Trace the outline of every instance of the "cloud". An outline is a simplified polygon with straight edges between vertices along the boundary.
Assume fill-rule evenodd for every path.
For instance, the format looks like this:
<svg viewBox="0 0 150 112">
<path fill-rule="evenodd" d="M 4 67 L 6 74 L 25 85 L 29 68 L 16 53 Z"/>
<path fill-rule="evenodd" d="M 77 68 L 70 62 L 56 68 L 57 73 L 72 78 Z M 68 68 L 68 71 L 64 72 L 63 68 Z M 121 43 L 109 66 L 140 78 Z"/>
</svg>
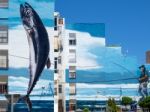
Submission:
<svg viewBox="0 0 150 112">
<path fill-rule="evenodd" d="M 105 42 L 105 38 L 99 37 L 92 37 L 89 33 L 81 32 L 73 30 L 66 30 L 65 39 L 64 45 L 65 45 L 64 51 L 65 53 L 66 54 L 64 58 L 63 58 L 67 65 L 68 61 L 69 46 L 68 45 L 69 32 L 76 33 L 77 41 L 76 50 L 77 54 L 76 52 L 78 70 L 97 69 L 98 71 L 98 69 L 105 72 L 122 72 L 120 73 L 127 71 L 123 68 L 129 69 L 127 70 L 132 71 L 136 70 L 137 62 L 138 61 L 134 58 L 136 57 L 130 57 L 128 56 L 124 57 L 121 52 L 121 47 L 107 47 Z M 17 55 L 21 57 L 25 57 L 27 58 L 29 57 L 28 48 L 29 50 L 26 34 L 24 28 L 20 25 L 16 27 L 15 26 L 12 30 L 11 28 L 9 34 L 10 34 L 9 45 L 9 50 L 10 54 Z M 13 67 L 28 67 L 29 64 L 27 59 L 20 59 L 17 57 L 10 56 L 10 66 Z M 50 54 L 51 60 L 53 63 L 53 43 L 54 45 L 53 39 L 54 35 L 53 28 L 51 27 L 47 27 L 48 35 L 49 33 L 50 45 Z M 123 67 L 118 66 L 118 65 L 122 65 Z M 114 62 L 116 63 L 118 64 L 114 64 Z M 68 66 L 65 67 L 69 68 L 68 67 Z"/>
<path fill-rule="evenodd" d="M 9 55 L 10 63 L 10 67 L 28 67 L 29 64 L 28 59 L 19 58 L 11 55 L 14 55 L 27 58 L 29 57 L 29 53 L 28 48 L 29 50 L 28 43 L 25 31 L 23 27 L 22 26 L 18 26 L 10 30 L 9 34 L 10 34 L 9 46 L 9 50 L 10 56 Z M 77 65 L 81 67 L 82 69 L 101 68 L 102 66 L 98 64 L 96 59 L 98 56 L 94 54 L 93 54 L 88 51 L 91 46 L 93 47 L 95 46 L 96 48 L 97 44 L 100 46 L 104 46 L 105 44 L 105 39 L 103 38 L 92 38 L 88 33 L 76 32 L 78 36 L 77 43 Z M 51 60 L 53 63 L 53 28 L 47 27 L 48 32 L 50 40 L 50 54 Z M 66 48 L 68 51 L 65 52 L 68 52 L 69 50 L 67 45 L 68 40 L 66 40 Z M 70 32 L 75 32 L 73 31 L 67 30 L 67 32 L 66 34 Z M 66 57 L 66 64 L 68 61 L 68 57 Z M 86 40 L 88 42 L 83 42 Z M 83 67 L 86 66 L 88 67 Z"/>
<path fill-rule="evenodd" d="M 24 77 L 18 77 L 10 76 L 9 79 L 9 85 L 10 93 L 27 94 L 26 93 L 28 87 L 29 79 Z M 33 93 L 32 91 L 32 96 L 33 94 L 36 95 L 40 95 L 42 92 L 42 87 L 45 87 L 45 90 L 43 90 L 47 92 L 46 88 L 47 89 L 49 89 L 49 84 L 53 82 L 53 81 L 42 79 L 40 79 L 37 83 L 35 87 L 34 88 Z"/>
<path fill-rule="evenodd" d="M 10 39 L 9 40 L 9 61 L 10 59 L 9 63 L 10 67 L 19 68 L 23 67 L 27 68 L 29 65 L 29 59 L 28 61 L 29 55 L 29 49 L 28 42 L 27 38 L 26 33 L 22 25 L 15 27 L 14 28 L 9 30 Z M 48 31 L 50 39 L 52 40 L 52 36 L 50 35 L 54 33 L 51 32 L 53 31 L 52 28 L 48 28 Z M 54 54 L 52 53 L 53 51 L 53 47 L 51 46 L 50 54 Z M 50 55 L 51 59 L 53 59 L 53 55 Z M 51 44 L 52 46 L 53 44 L 53 42 L 51 41 L 50 40 Z"/>
</svg>

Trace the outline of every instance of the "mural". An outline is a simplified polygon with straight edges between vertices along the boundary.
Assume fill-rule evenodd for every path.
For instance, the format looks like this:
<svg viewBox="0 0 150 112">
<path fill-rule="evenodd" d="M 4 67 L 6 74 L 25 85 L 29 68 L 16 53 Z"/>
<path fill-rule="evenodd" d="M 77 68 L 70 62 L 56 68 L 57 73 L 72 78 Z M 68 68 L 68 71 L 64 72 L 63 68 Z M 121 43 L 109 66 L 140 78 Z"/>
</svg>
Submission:
<svg viewBox="0 0 150 112">
<path fill-rule="evenodd" d="M 48 35 L 46 30 L 40 18 L 34 9 L 27 3 L 20 5 L 20 11 L 21 17 L 23 24 L 24 27 L 26 31 L 29 45 L 30 56 L 29 57 L 29 69 L 30 77 L 28 89 L 27 94 L 24 99 L 25 99 L 28 105 L 29 110 L 30 112 L 32 108 L 32 104 L 29 98 L 29 96 L 31 93 L 36 84 L 39 79 L 42 72 L 46 64 L 47 63 L 48 63 L 47 66 L 49 69 L 50 65 L 50 59 L 48 58 L 49 54 L 49 46 L 50 48 L 49 42 Z"/>
<path fill-rule="evenodd" d="M 75 32 L 77 35 L 77 59 L 78 69 L 77 82 L 87 82 L 87 78 L 89 82 L 97 82 L 102 84 L 98 85 L 95 85 L 96 89 L 102 90 L 104 94 L 108 96 L 113 95 L 115 96 L 121 94 L 115 91 L 120 91 L 120 87 L 124 88 L 124 86 L 126 83 L 131 86 L 126 86 L 126 89 L 133 92 L 128 92 L 125 90 L 124 94 L 128 94 L 133 95 L 137 94 L 136 89 L 138 84 L 138 80 L 134 79 L 122 81 L 118 79 L 131 78 L 137 78 L 137 61 L 135 56 L 130 56 L 122 51 L 122 46 L 118 45 L 107 45 L 105 37 L 105 24 L 102 23 L 98 24 L 92 24 L 85 23 L 81 24 L 66 24 L 66 35 L 70 32 Z M 40 16 L 48 32 L 49 39 L 53 33 L 53 19 L 54 5 L 54 1 L 48 1 L 44 0 L 40 1 L 32 0 L 34 1 L 20 1 L 12 0 L 9 4 L 10 8 L 9 15 L 9 26 L 10 24 L 9 31 L 9 69 L 6 71 L 0 71 L 0 74 L 9 74 L 9 93 L 19 93 L 23 94 L 27 90 L 28 74 L 28 64 L 29 66 L 28 60 L 29 56 L 28 47 L 28 42 L 22 25 L 20 16 L 19 11 L 19 7 L 21 3 L 28 2 L 30 3 Z M 46 68 L 42 74 L 41 79 L 34 89 L 33 94 L 40 94 L 42 86 L 48 86 L 49 82 L 53 82 L 53 70 L 46 70 Z M 84 84 L 88 90 L 91 86 L 91 84 Z M 79 94 L 87 91 L 79 88 Z M 53 62 L 53 56 L 52 52 L 53 46 L 50 49 L 52 55 L 50 56 Z M 119 81 L 109 82 L 109 80 L 114 80 L 117 79 Z M 106 91 L 103 87 L 111 87 Z M 69 82 L 68 78 L 68 74 L 65 79 Z M 91 95 L 93 94 L 92 91 L 94 92 L 97 90 L 91 90 Z M 40 13 L 44 11 L 46 13 Z M 104 86 L 99 89 L 102 85 Z M 112 90 L 111 93 L 108 91 Z M 82 85 L 78 87 L 83 87 Z M 130 89 L 131 87 L 135 89 Z M 116 87 L 116 89 L 113 88 Z"/>
<path fill-rule="evenodd" d="M 54 71 L 54 53 L 53 55 L 54 47 L 54 43 L 53 39 L 54 35 L 54 8 L 55 0 L 9 0 L 9 8 L 0 9 L 0 30 L 5 30 L 6 28 L 2 27 L 8 24 L 8 32 L 6 34 L 9 38 L 0 39 L 0 56 L 0 60 L 8 59 L 8 62 L 0 62 L 0 76 L 8 75 L 8 94 L 20 94 L 27 97 L 22 98 L 27 102 L 29 111 L 31 108 L 31 103 L 28 98 L 30 94 L 30 100 L 39 101 L 51 101 L 51 107 L 53 107 Z M 69 100 L 69 82 L 76 82 L 77 91 L 76 98 L 79 100 L 95 100 L 96 96 L 98 96 L 97 99 L 105 100 L 111 97 L 118 99 L 122 96 L 129 96 L 138 100 L 141 96 L 146 97 L 149 92 L 148 88 L 148 78 L 144 83 L 139 81 L 141 76 L 146 74 L 138 68 L 138 64 L 137 57 L 129 55 L 128 52 L 123 50 L 123 46 L 114 43 L 110 45 L 107 41 L 104 23 L 75 23 L 69 24 L 65 23 L 65 36 L 66 38 L 64 43 L 66 44 L 65 48 L 69 49 L 68 40 L 70 33 L 75 33 L 77 38 L 76 51 L 76 60 L 77 72 L 75 80 L 69 80 L 69 72 L 68 55 L 65 56 L 66 66 L 64 67 L 66 71 L 66 99 Z M 150 65 L 143 65 L 147 71 L 146 72 L 147 76 L 149 76 Z M 1 42 L 7 43 L 9 44 L 1 44 Z M 35 102 L 34 101 L 34 105 L 39 103 Z M 4 51 L 8 48 L 8 52 Z M 4 99 L 1 95 L 0 99 Z M 44 66 L 47 65 L 49 69 Z M 43 104 L 38 104 L 43 106 Z"/>
</svg>

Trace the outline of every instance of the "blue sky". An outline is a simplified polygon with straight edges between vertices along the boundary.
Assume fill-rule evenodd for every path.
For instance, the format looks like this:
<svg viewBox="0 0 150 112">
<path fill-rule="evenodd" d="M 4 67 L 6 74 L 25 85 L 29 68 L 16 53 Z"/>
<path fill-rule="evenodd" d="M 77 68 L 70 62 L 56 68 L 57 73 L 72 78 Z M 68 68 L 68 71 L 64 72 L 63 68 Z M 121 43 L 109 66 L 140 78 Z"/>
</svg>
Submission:
<svg viewBox="0 0 150 112">
<path fill-rule="evenodd" d="M 150 26 L 150 1 L 148 0 L 56 0 L 56 4 L 55 9 L 60 12 L 62 16 L 66 18 L 66 22 L 69 23 L 104 23 L 106 24 L 105 29 L 106 27 L 106 40 L 107 44 L 118 44 L 122 46 L 123 50 L 124 54 L 128 49 L 128 55 L 137 56 L 139 64 L 141 64 L 145 63 L 145 51 L 150 49 L 149 43 L 150 41 L 150 30 L 149 32 Z"/>
</svg>

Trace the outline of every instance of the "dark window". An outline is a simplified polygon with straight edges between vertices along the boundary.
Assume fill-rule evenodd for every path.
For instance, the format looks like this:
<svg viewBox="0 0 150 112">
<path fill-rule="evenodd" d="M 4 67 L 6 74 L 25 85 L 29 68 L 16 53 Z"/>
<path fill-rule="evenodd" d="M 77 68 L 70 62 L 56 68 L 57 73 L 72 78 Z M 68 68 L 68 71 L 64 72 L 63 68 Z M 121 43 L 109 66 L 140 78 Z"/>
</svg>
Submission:
<svg viewBox="0 0 150 112">
<path fill-rule="evenodd" d="M 54 69 L 57 69 L 57 58 L 55 58 L 54 63 Z"/>
<path fill-rule="evenodd" d="M 0 94 L 7 94 L 8 92 L 8 88 L 7 84 L 0 84 Z"/>
<path fill-rule="evenodd" d="M 54 26 L 54 30 L 57 31 L 57 26 Z"/>
<path fill-rule="evenodd" d="M 70 104 L 70 111 L 76 110 L 76 105 L 74 104 Z"/>
<path fill-rule="evenodd" d="M 59 85 L 59 93 L 62 93 L 62 85 Z"/>
<path fill-rule="evenodd" d="M 69 43 L 69 45 L 76 45 L 76 40 L 71 40 L 70 38 Z"/>
<path fill-rule="evenodd" d="M 69 45 L 76 45 L 76 34 L 74 33 L 69 33 Z"/>
<path fill-rule="evenodd" d="M 8 94 L 8 76 L 6 75 L 1 75 L 0 78 L 0 94 Z"/>
<path fill-rule="evenodd" d="M 57 73 L 58 73 L 57 66 L 57 58 L 55 56 L 54 61 L 54 72 Z"/>
<path fill-rule="evenodd" d="M 58 70 L 54 70 L 54 73 L 58 73 Z"/>
<path fill-rule="evenodd" d="M 55 17 L 54 22 L 54 29 L 56 32 L 57 28 L 57 17 Z"/>
<path fill-rule="evenodd" d="M 76 100 L 74 99 L 70 99 L 69 102 L 69 110 L 71 111 L 76 110 Z"/>
</svg>

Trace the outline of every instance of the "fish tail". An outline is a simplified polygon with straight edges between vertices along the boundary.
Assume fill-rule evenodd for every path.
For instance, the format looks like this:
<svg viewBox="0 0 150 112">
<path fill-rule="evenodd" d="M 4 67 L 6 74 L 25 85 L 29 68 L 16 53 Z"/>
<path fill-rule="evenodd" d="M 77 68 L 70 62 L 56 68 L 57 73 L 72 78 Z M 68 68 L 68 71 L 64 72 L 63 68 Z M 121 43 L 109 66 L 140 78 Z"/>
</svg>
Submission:
<svg viewBox="0 0 150 112">
<path fill-rule="evenodd" d="M 31 112 L 32 108 L 32 103 L 29 97 L 29 95 L 27 95 L 22 98 L 25 102 L 27 104 L 28 110 L 30 112 Z"/>
</svg>

